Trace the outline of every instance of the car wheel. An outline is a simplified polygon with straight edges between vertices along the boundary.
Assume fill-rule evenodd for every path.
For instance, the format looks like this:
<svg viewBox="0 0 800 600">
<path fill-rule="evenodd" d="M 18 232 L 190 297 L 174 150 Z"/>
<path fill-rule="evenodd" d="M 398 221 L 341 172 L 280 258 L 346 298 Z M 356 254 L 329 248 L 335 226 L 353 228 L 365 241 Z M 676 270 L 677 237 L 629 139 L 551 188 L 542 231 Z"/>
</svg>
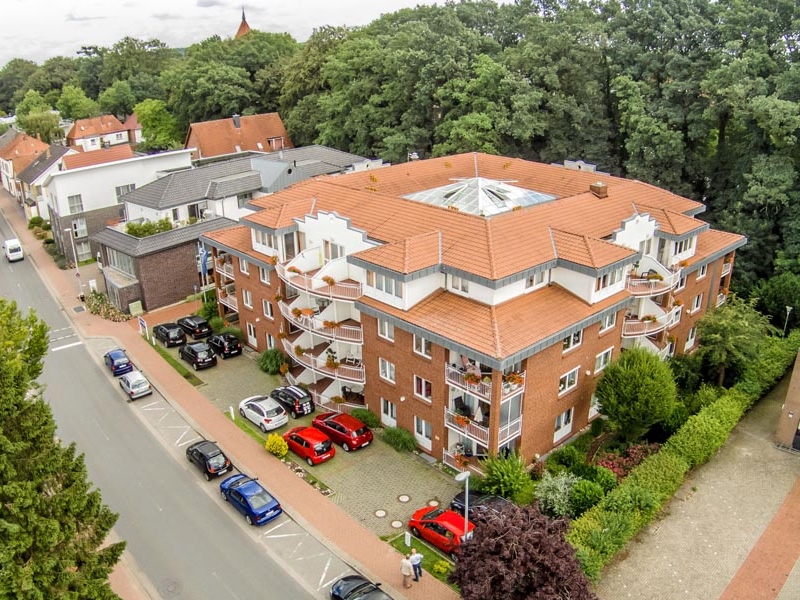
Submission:
<svg viewBox="0 0 800 600">
<path fill-rule="evenodd" d="M 290 410 L 290 415 L 292 418 L 293 419 L 297 419 L 298 417 L 298 415 L 296 411 L 292 410 L 291 412 Z"/>
<path fill-rule="evenodd" d="M 239 413 L 241 416 L 246 418 L 245 416 L 245 412 L 241 407 L 239 410 Z"/>
<path fill-rule="evenodd" d="M 350 448 L 348 444 L 347 443 L 343 443 L 342 445 L 342 449 L 346 452 L 349 452 L 350 450 Z"/>
<path fill-rule="evenodd" d="M 167 340 L 162 340 L 162 345 L 163 343 L 164 348 L 169 348 L 169 344 Z"/>
<path fill-rule="evenodd" d="M 314 466 L 314 464 L 311 458 L 307 458 L 306 461 L 309 466 Z"/>
<path fill-rule="evenodd" d="M 267 430 L 264 424 L 262 422 L 259 426 L 262 432 L 266 434 L 267 432 Z"/>
<path fill-rule="evenodd" d="M 254 524 L 252 519 L 249 514 L 245 516 L 246 521 L 249 525 L 253 525 Z"/>
<path fill-rule="evenodd" d="M 416 527 L 412 527 L 411 529 L 411 533 L 416 537 L 420 537 L 420 533 L 418 529 Z"/>
<path fill-rule="evenodd" d="M 206 471 L 204 474 L 207 481 L 211 481 L 212 477 L 211 474 Z"/>
<path fill-rule="evenodd" d="M 198 365 L 196 363 L 192 363 L 192 366 L 193 370 L 197 371 L 198 369 Z"/>
</svg>

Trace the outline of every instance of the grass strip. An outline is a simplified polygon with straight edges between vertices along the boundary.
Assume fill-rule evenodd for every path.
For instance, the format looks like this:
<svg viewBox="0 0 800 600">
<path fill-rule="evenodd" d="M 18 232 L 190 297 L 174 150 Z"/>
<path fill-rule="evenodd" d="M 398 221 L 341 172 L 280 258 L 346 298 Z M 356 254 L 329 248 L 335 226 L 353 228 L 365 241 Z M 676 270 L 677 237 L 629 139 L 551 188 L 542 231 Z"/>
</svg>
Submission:
<svg viewBox="0 0 800 600">
<path fill-rule="evenodd" d="M 186 368 L 164 348 L 158 345 L 152 345 L 155 351 L 169 364 L 185 379 L 194 386 L 204 385 L 204 382 Z"/>
</svg>

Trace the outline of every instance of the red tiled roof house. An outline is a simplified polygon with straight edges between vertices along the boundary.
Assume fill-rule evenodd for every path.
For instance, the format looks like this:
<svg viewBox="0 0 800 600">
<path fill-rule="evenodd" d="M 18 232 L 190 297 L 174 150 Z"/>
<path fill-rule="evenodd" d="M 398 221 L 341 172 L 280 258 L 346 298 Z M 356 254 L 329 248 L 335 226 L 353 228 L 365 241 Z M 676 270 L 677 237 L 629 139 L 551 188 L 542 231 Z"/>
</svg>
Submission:
<svg viewBox="0 0 800 600">
<path fill-rule="evenodd" d="M 194 123 L 190 125 L 184 147 L 193 149 L 193 160 L 247 151 L 273 152 L 293 148 L 290 138 L 278 113 L 266 113 L 261 115 L 244 116 L 234 115 L 230 118 Z"/>
</svg>

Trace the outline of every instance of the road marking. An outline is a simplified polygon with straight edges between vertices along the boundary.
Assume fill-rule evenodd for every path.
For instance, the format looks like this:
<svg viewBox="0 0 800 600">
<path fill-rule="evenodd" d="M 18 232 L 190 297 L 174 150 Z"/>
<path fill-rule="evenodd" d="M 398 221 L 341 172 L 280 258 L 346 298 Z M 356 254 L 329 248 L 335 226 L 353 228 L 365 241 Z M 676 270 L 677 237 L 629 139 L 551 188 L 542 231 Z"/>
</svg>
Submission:
<svg viewBox="0 0 800 600">
<path fill-rule="evenodd" d="M 81 341 L 78 342 L 75 342 L 71 344 L 66 345 L 53 348 L 50 349 L 50 352 L 54 352 L 65 349 L 81 345 L 84 343 Z"/>
<path fill-rule="evenodd" d="M 98 422 L 94 419 L 92 419 L 92 420 L 97 427 L 99 431 L 103 434 L 107 441 L 111 441 L 109 437 L 102 428 Z"/>
<path fill-rule="evenodd" d="M 192 428 L 187 427 L 177 440 L 175 441 L 175 445 L 179 447 L 188 444 L 192 442 L 198 438 L 192 438 L 185 442 L 181 441 L 189 432 L 196 433 L 190 429 Z"/>
<path fill-rule="evenodd" d="M 232 591 L 219 576 L 216 572 L 212 572 L 212 574 L 225 588 L 230 594 L 233 598 L 236 598 L 238 599 L 241 598 Z"/>
<path fill-rule="evenodd" d="M 72 333 L 72 334 L 59 337 L 55 338 L 50 338 L 49 341 L 51 343 L 57 342 L 63 340 L 76 337 L 76 333 Z"/>
</svg>

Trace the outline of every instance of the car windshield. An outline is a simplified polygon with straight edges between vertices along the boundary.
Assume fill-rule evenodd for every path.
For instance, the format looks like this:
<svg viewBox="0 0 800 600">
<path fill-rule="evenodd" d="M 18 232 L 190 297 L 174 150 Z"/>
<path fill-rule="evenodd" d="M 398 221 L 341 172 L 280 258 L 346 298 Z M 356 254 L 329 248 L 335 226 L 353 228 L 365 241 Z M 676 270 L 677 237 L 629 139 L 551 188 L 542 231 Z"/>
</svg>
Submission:
<svg viewBox="0 0 800 600">
<path fill-rule="evenodd" d="M 255 511 L 273 502 L 273 497 L 264 490 L 263 490 L 249 497 L 249 501 L 251 506 Z"/>
<path fill-rule="evenodd" d="M 21 251 L 21 247 L 20 246 L 12 245 L 8 247 L 9 252 L 17 252 Z"/>
<path fill-rule="evenodd" d="M 353 432 L 353 437 L 357 437 L 361 436 L 365 434 L 367 430 L 366 426 L 363 426 Z"/>
<path fill-rule="evenodd" d="M 174 329 L 169 331 L 169 337 L 172 338 L 178 338 L 180 337 L 182 332 L 179 330 L 174 330 Z"/>
<path fill-rule="evenodd" d="M 138 389 L 145 388 L 149 385 L 147 381 L 143 380 L 136 380 L 131 383 L 131 388 L 134 389 Z"/>
<path fill-rule="evenodd" d="M 117 366 L 125 365 L 129 363 L 129 360 L 126 358 L 118 358 L 114 359 L 114 365 Z"/>
<path fill-rule="evenodd" d="M 197 357 L 201 359 L 204 359 L 209 357 L 209 352 L 206 350 L 201 350 L 197 352 Z"/>
<path fill-rule="evenodd" d="M 271 417 L 279 416 L 285 412 L 283 408 L 278 406 L 275 406 L 277 407 L 267 409 L 266 412 L 266 416 Z"/>
<path fill-rule="evenodd" d="M 316 444 L 314 446 L 315 453 L 318 455 L 323 454 L 331 450 L 331 441 L 327 440 Z"/>
<path fill-rule="evenodd" d="M 214 468 L 224 466 L 226 462 L 226 458 L 221 452 L 207 459 L 208 465 Z"/>
</svg>

